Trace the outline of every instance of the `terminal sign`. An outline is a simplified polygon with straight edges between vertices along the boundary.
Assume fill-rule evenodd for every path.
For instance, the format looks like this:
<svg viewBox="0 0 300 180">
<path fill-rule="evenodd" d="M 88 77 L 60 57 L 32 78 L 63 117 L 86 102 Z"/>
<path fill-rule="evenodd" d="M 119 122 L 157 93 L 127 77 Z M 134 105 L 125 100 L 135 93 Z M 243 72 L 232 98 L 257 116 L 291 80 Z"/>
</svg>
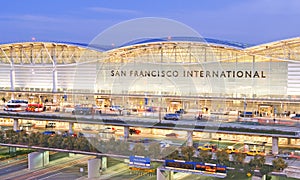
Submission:
<svg viewBox="0 0 300 180">
<path fill-rule="evenodd" d="M 111 70 L 110 72 L 110 76 L 113 77 L 176 77 L 201 78 L 266 78 L 265 72 L 263 71 L 241 70 L 224 70 L 220 71 L 216 70 L 182 70 L 183 71 L 177 70 L 161 70 L 163 71 L 155 70 Z"/>
</svg>

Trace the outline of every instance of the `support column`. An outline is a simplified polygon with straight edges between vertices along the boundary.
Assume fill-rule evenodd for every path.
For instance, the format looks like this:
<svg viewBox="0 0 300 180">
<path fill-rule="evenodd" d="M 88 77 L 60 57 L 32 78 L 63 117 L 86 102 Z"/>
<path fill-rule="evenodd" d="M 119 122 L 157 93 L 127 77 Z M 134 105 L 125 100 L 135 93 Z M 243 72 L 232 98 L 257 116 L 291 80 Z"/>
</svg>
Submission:
<svg viewBox="0 0 300 180">
<path fill-rule="evenodd" d="M 193 146 L 193 131 L 187 131 L 187 146 L 191 146 L 189 147 Z"/>
<path fill-rule="evenodd" d="M 56 104 L 57 102 L 57 95 L 53 95 L 53 103 Z"/>
<path fill-rule="evenodd" d="M 43 167 L 48 164 L 49 164 L 49 151 L 45 151 L 43 152 L 33 152 L 28 154 L 28 168 L 29 170 L 33 170 L 37 168 Z"/>
<path fill-rule="evenodd" d="M 158 167 L 156 171 L 157 179 L 158 180 L 166 180 L 165 176 L 163 174 L 159 168 Z"/>
<path fill-rule="evenodd" d="M 93 178 L 98 178 L 100 177 L 100 173 L 101 159 L 95 158 L 97 159 L 89 159 L 88 162 L 88 179 Z"/>
<path fill-rule="evenodd" d="M 15 131 L 19 130 L 19 126 L 18 119 L 14 119 L 13 124 L 13 130 Z"/>
<path fill-rule="evenodd" d="M 287 138 L 287 145 L 291 145 L 291 142 L 292 138 Z"/>
<path fill-rule="evenodd" d="M 124 139 L 127 140 L 129 136 L 129 127 L 128 126 L 124 126 Z"/>
<path fill-rule="evenodd" d="M 102 156 L 101 160 L 102 158 L 101 162 L 102 160 L 101 164 L 101 168 L 102 172 L 106 170 L 107 168 L 107 157 Z"/>
<path fill-rule="evenodd" d="M 51 91 L 56 92 L 57 92 L 57 72 L 56 67 L 54 67 L 53 72 L 53 90 Z"/>
<path fill-rule="evenodd" d="M 168 180 L 174 180 L 174 171 L 172 171 L 170 170 L 168 174 Z"/>
<path fill-rule="evenodd" d="M 278 137 L 272 137 L 272 153 L 273 155 L 277 155 L 278 153 Z"/>
<path fill-rule="evenodd" d="M 15 70 L 12 68 L 10 71 L 10 80 L 11 88 L 10 88 L 13 92 L 15 89 Z"/>
<path fill-rule="evenodd" d="M 9 153 L 12 154 L 12 153 L 16 153 L 16 147 L 8 147 Z"/>
<path fill-rule="evenodd" d="M 74 127 L 74 123 L 73 122 L 69 122 L 69 134 L 71 134 L 75 131 L 73 131 Z"/>
</svg>

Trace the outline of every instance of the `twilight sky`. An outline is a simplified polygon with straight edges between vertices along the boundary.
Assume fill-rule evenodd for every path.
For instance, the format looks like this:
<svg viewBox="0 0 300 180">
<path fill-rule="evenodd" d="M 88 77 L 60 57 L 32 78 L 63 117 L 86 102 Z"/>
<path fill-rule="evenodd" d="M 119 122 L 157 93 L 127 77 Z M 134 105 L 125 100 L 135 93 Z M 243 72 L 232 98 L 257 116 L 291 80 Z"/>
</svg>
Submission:
<svg viewBox="0 0 300 180">
<path fill-rule="evenodd" d="M 137 18 L 150 17 L 167 18 L 184 24 L 190 27 L 199 33 L 203 37 L 253 44 L 259 44 L 289 38 L 300 36 L 300 0 L 190 0 L 186 1 L 182 0 L 47 0 L 10 0 L 1 2 L 0 21 L 0 43 L 30 41 L 33 37 L 38 41 L 64 41 L 84 43 L 88 43 L 94 39 L 98 34 L 110 27 L 119 23 Z"/>
</svg>

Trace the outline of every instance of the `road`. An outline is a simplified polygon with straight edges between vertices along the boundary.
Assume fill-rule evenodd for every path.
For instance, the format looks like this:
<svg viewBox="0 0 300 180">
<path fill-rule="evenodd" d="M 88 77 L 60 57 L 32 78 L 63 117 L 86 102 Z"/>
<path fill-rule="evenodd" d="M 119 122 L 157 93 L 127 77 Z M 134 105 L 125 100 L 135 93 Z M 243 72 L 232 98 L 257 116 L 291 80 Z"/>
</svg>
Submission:
<svg viewBox="0 0 300 180">
<path fill-rule="evenodd" d="M 5 179 L 24 180 L 28 180 L 55 179 L 74 179 L 81 177 L 82 175 L 83 174 L 79 173 L 79 169 L 78 165 L 82 164 L 82 166 L 86 166 L 88 158 L 89 159 L 94 158 L 96 157 L 90 156 L 79 155 L 75 155 L 71 157 L 67 157 L 60 159 L 52 161 L 49 164 L 42 168 L 38 168 L 38 169 L 31 171 L 27 169 L 28 165 L 27 160 L 23 160 L 15 161 L 15 163 L 11 163 L 4 167 L 0 167 L 0 179 Z M 74 172 L 70 173 L 66 173 L 66 172 L 71 170 L 69 168 L 73 169 L 76 168 L 76 173 Z"/>
</svg>

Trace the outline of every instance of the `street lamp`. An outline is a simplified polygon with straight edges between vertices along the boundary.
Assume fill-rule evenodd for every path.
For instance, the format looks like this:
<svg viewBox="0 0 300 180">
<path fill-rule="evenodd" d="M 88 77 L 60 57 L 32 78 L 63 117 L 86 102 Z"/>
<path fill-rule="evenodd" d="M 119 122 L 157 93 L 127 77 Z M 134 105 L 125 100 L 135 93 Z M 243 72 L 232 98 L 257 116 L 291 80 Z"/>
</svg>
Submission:
<svg viewBox="0 0 300 180">
<path fill-rule="evenodd" d="M 221 138 L 218 138 L 218 149 L 219 147 L 219 143 L 221 140 Z"/>
</svg>

